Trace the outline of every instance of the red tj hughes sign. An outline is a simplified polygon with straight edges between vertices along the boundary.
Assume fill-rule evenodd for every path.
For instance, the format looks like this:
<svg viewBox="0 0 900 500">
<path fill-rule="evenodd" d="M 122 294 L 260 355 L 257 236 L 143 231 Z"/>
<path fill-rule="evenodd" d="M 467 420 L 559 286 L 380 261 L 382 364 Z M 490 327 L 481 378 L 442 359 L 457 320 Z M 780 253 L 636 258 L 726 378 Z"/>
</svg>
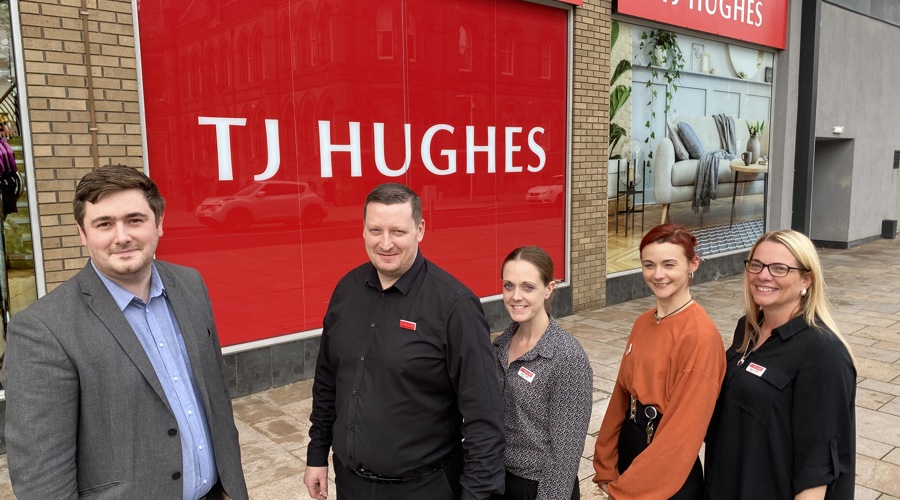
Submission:
<svg viewBox="0 0 900 500">
<path fill-rule="evenodd" d="M 373 186 L 394 181 L 410 186 L 422 197 L 426 231 L 420 248 L 424 256 L 458 277 L 482 298 L 502 293 L 498 266 L 513 248 L 539 244 L 551 254 L 561 279 L 566 268 L 567 52 L 569 6 L 561 1 L 555 6 L 520 0 L 253 0 L 146 0 L 137 2 L 148 169 L 167 200 L 164 236 L 158 249 L 159 258 L 199 268 L 208 286 L 224 345 L 232 345 L 320 328 L 332 290 L 343 274 L 367 260 L 362 237 L 364 199 Z"/>
<path fill-rule="evenodd" d="M 681 27 L 754 43 L 780 49 L 785 49 L 788 0 L 618 0 L 617 12 Z"/>
</svg>

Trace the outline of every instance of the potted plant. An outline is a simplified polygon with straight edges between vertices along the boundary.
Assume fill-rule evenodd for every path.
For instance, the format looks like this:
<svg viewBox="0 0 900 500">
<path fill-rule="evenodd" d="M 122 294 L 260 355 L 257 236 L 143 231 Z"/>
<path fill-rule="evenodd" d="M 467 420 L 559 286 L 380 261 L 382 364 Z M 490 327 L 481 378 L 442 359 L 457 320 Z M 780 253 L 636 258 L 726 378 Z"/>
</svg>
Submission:
<svg viewBox="0 0 900 500">
<path fill-rule="evenodd" d="M 749 121 L 747 123 L 748 131 L 752 137 L 757 136 L 761 133 L 764 127 L 765 121 L 759 121 L 755 122 Z"/>
<path fill-rule="evenodd" d="M 609 198 L 614 197 L 616 192 L 612 173 L 619 171 L 619 162 L 623 157 L 617 150 L 617 147 L 622 139 L 627 135 L 627 130 L 622 126 L 614 122 L 617 113 L 624 107 L 632 92 L 631 86 L 622 83 L 616 84 L 620 78 L 633 68 L 629 59 L 620 59 L 612 71 L 610 79 L 609 132 L 608 149 L 609 157 L 608 182 L 609 186 L 608 193 Z M 612 24 L 610 47 L 615 46 L 619 33 L 619 22 L 614 20 Z"/>
<path fill-rule="evenodd" d="M 760 135 L 764 127 L 765 121 L 758 121 L 754 122 L 747 120 L 747 126 L 750 136 L 747 145 L 747 151 L 751 152 L 750 164 L 754 164 L 758 161 L 760 154 Z"/>
<path fill-rule="evenodd" d="M 648 103 L 651 115 L 645 124 L 650 133 L 644 142 L 649 144 L 651 139 L 655 139 L 655 134 L 652 129 L 651 124 L 657 116 L 652 105 L 658 96 L 657 91 L 652 88 L 654 83 L 664 82 L 666 87 L 664 112 L 667 116 L 672 108 L 671 104 L 678 87 L 677 82 L 681 77 L 681 72 L 684 68 L 685 61 L 675 33 L 666 30 L 654 29 L 648 32 L 642 32 L 640 47 L 641 53 L 648 52 L 648 59 L 647 68 L 651 72 L 646 84 L 650 97 Z M 652 151 L 650 151 L 647 158 L 652 158 Z"/>
</svg>

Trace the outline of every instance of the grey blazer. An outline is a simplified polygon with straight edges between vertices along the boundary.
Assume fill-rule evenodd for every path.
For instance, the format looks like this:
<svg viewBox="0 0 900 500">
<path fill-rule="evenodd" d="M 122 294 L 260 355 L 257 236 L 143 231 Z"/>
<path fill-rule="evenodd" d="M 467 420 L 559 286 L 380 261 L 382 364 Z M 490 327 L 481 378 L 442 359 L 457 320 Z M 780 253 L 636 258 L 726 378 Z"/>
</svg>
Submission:
<svg viewBox="0 0 900 500">
<path fill-rule="evenodd" d="M 73 499 L 77 498 L 106 499 L 148 498 L 175 499 L 182 498 L 182 454 L 176 421 L 154 370 L 137 337 L 89 262 L 78 274 L 13 318 L 8 327 L 8 345 L 1 377 L 6 391 L 6 432 L 9 472 L 13 488 L 19 500 Z M 183 336 L 211 432 L 220 483 L 227 494 L 236 500 L 248 498 L 230 399 L 224 379 L 221 349 L 206 288 L 197 270 L 155 261 Z"/>
</svg>

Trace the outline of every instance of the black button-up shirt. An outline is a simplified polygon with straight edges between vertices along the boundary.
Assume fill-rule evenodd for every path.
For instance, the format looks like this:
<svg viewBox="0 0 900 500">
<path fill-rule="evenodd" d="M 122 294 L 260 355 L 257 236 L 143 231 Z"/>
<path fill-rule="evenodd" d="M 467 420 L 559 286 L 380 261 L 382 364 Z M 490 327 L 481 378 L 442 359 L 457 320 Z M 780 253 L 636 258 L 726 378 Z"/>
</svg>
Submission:
<svg viewBox="0 0 900 500">
<path fill-rule="evenodd" d="M 740 365 L 741 353 L 737 352 L 743 340 L 745 317 L 738 322 L 732 346 L 728 350 L 726 375 L 707 436 L 706 453 L 706 477 L 709 499 L 792 499 L 799 491 L 828 484 L 826 499 L 853 498 L 855 477 L 855 411 L 856 373 L 850 353 L 837 337 L 826 326 L 810 327 L 802 315 L 773 330 L 771 336 Z"/>
<path fill-rule="evenodd" d="M 462 443 L 465 463 L 461 482 L 464 499 L 487 499 L 492 491 L 502 491 L 504 476 L 502 457 L 504 442 L 502 404 L 494 371 L 489 329 L 479 299 L 455 278 L 423 258 L 420 251 L 410 269 L 390 287 L 383 291 L 375 267 L 369 262 L 349 272 L 337 285 L 325 316 L 313 390 L 312 425 L 307 455 L 309 466 L 326 466 L 329 446 L 344 465 L 352 469 L 363 468 L 384 476 L 395 476 L 440 461 Z"/>
</svg>

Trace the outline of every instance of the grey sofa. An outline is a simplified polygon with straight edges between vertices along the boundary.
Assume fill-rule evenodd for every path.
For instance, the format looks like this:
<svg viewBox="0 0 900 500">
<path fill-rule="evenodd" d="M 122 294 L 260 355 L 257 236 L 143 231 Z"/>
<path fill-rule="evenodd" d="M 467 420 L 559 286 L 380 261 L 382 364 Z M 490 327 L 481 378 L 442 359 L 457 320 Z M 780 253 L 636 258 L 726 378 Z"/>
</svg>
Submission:
<svg viewBox="0 0 900 500">
<path fill-rule="evenodd" d="M 694 185 L 699 164 L 699 159 L 678 160 L 675 155 L 674 146 L 670 138 L 666 137 L 660 140 L 654 156 L 654 194 L 656 202 L 663 205 L 661 223 L 665 223 L 671 203 L 690 201 L 694 195 Z M 697 134 L 705 151 L 722 149 L 714 118 L 709 116 L 677 118 L 676 123 L 683 121 L 690 125 Z M 717 199 L 730 198 L 734 192 L 734 175 L 729 166 L 730 161 L 720 160 L 718 173 Z M 755 174 L 741 173 L 739 181 L 745 186 L 737 186 L 745 194 L 758 194 L 764 191 L 764 174 Z M 742 119 L 735 119 L 735 130 L 739 151 L 744 151 L 749 137 L 746 121 Z M 764 129 L 760 137 L 761 147 L 760 155 L 768 155 L 768 130 Z"/>
</svg>

